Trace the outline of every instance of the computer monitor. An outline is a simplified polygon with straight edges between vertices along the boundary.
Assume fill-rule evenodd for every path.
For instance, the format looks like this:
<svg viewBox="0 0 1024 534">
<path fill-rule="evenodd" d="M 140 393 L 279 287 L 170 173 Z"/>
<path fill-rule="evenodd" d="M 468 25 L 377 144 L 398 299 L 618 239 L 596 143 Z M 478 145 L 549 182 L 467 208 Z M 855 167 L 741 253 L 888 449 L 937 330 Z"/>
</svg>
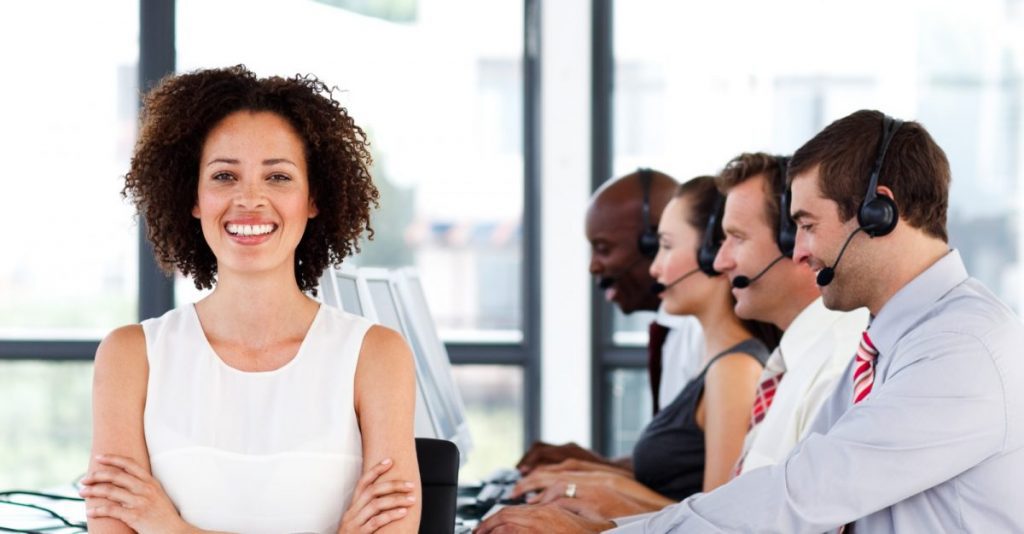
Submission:
<svg viewBox="0 0 1024 534">
<path fill-rule="evenodd" d="M 333 306 L 338 307 L 347 312 L 364 317 L 377 323 L 377 317 L 369 296 L 368 289 L 364 280 L 359 279 L 356 269 L 346 266 L 340 268 L 328 267 L 320 279 L 319 296 L 323 303 Z"/>
<path fill-rule="evenodd" d="M 344 266 L 340 269 L 328 268 L 321 280 L 320 295 L 324 304 L 338 307 L 347 312 L 361 316 L 371 321 L 402 332 L 400 325 L 396 327 L 394 306 L 385 303 L 383 311 L 386 321 L 381 319 L 369 290 L 366 279 L 362 278 L 355 269 Z M 414 418 L 414 432 L 417 437 L 437 437 L 434 421 L 428 410 L 428 403 L 424 395 L 425 389 L 418 385 Z"/>
<path fill-rule="evenodd" d="M 361 268 L 358 272 L 360 279 L 365 280 L 371 300 L 376 311 L 379 323 L 400 333 L 411 346 L 416 369 L 418 399 L 417 404 L 416 431 L 417 437 L 430 437 L 444 439 L 455 442 L 457 438 L 457 426 L 445 409 L 445 402 L 441 395 L 442 386 L 435 377 L 427 352 L 417 336 L 413 335 L 398 296 L 392 276 L 388 270 L 379 268 Z M 428 422 L 430 429 L 426 428 Z"/>
<path fill-rule="evenodd" d="M 410 335 L 418 340 L 426 355 L 443 402 L 445 411 L 455 427 L 455 442 L 459 449 L 461 458 L 466 458 L 473 446 L 464 405 L 455 380 L 452 366 L 445 346 L 441 339 L 429 308 L 421 280 L 416 269 L 409 267 L 394 270 L 392 276 L 410 331 Z"/>
</svg>

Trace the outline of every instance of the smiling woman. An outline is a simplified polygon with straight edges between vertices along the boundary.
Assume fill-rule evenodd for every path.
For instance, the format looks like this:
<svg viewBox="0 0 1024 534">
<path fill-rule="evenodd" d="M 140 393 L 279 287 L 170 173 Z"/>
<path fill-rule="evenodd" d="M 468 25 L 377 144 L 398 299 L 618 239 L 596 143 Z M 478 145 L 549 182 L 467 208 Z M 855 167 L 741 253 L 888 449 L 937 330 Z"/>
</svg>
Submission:
<svg viewBox="0 0 1024 534">
<path fill-rule="evenodd" d="M 123 193 L 137 204 L 163 267 L 192 276 L 197 287 L 214 288 L 208 297 L 145 322 L 116 329 L 100 344 L 95 363 L 93 459 L 83 483 L 92 533 L 193 529 L 240 532 L 413 532 L 419 524 L 419 485 L 413 438 L 414 372 L 409 348 L 397 333 L 308 298 L 326 265 L 336 264 L 353 252 L 379 195 L 367 171 L 370 159 L 363 133 L 323 83 L 312 77 L 258 79 L 242 66 L 193 72 L 164 80 L 146 98 L 141 131 Z"/>
</svg>

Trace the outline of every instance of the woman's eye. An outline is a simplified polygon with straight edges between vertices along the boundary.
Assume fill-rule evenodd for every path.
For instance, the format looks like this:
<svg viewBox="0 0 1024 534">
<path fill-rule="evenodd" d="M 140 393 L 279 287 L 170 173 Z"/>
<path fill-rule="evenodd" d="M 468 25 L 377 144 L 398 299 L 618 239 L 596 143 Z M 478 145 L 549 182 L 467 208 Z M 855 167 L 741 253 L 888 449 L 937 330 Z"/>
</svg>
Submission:
<svg viewBox="0 0 1024 534">
<path fill-rule="evenodd" d="M 291 179 L 290 177 L 284 174 L 274 174 L 267 178 L 271 181 L 279 182 L 290 181 Z"/>
<path fill-rule="evenodd" d="M 227 181 L 233 179 L 233 177 L 230 173 L 224 172 L 213 174 L 212 179 L 215 181 Z"/>
</svg>

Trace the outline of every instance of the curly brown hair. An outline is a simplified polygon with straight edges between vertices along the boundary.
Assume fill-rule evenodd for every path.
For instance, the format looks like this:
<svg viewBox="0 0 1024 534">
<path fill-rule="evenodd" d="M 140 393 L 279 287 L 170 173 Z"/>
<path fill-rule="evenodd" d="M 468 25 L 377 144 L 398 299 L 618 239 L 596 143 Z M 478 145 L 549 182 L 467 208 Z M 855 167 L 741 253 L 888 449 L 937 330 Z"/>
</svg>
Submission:
<svg viewBox="0 0 1024 534">
<path fill-rule="evenodd" d="M 359 248 L 359 237 L 365 229 L 371 239 L 370 211 L 379 205 L 379 193 L 368 172 L 372 161 L 366 134 L 332 96 L 332 89 L 312 75 L 259 78 L 243 65 L 226 68 L 202 70 L 166 77 L 145 96 L 139 135 L 121 195 L 134 201 L 143 218 L 159 264 L 169 273 L 176 269 L 192 278 L 197 288 L 212 288 L 217 274 L 216 258 L 205 240 L 198 220 L 190 214 L 197 201 L 200 156 L 210 130 L 227 116 L 238 111 L 270 111 L 286 119 L 302 139 L 307 163 L 310 194 L 320 214 L 309 221 L 295 253 L 295 274 L 300 290 L 315 292 L 319 277 L 330 263 L 336 265 Z"/>
</svg>

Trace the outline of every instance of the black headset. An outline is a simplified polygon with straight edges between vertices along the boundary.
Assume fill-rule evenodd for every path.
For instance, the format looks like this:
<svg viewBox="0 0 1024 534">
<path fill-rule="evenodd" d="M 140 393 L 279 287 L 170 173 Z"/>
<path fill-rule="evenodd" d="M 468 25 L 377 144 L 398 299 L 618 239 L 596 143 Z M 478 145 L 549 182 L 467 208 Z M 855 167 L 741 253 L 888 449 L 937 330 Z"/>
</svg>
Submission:
<svg viewBox="0 0 1024 534">
<path fill-rule="evenodd" d="M 877 190 L 879 177 L 884 158 L 891 142 L 896 132 L 904 122 L 884 114 L 882 132 L 876 157 L 870 172 L 869 182 L 866 194 L 858 210 L 858 222 L 862 230 L 873 238 L 889 234 L 896 226 L 898 219 L 898 209 L 893 199 L 885 195 L 878 195 Z"/>
<path fill-rule="evenodd" d="M 723 234 L 720 222 L 724 211 L 724 198 L 716 189 L 715 194 L 716 198 L 713 210 L 709 217 L 700 246 L 697 252 L 697 260 L 699 269 L 705 274 L 709 276 L 716 276 L 721 274 L 715 270 L 713 264 L 723 241 L 722 236 Z"/>
<path fill-rule="evenodd" d="M 657 254 L 659 247 L 659 240 L 656 227 L 651 224 L 650 194 L 652 178 L 652 170 L 649 168 L 638 168 L 638 173 L 642 188 L 643 194 L 642 201 L 642 230 L 638 238 L 637 243 L 638 249 L 641 255 L 648 258 L 654 258 Z"/>
<path fill-rule="evenodd" d="M 792 259 L 794 253 L 797 228 L 795 223 L 790 215 L 790 210 L 792 195 L 791 189 L 787 184 L 787 170 L 790 157 L 784 156 L 778 156 L 777 159 L 779 178 L 781 180 L 782 192 L 779 205 L 779 217 L 778 232 L 776 236 L 776 240 L 779 248 L 783 255 Z"/>
</svg>

